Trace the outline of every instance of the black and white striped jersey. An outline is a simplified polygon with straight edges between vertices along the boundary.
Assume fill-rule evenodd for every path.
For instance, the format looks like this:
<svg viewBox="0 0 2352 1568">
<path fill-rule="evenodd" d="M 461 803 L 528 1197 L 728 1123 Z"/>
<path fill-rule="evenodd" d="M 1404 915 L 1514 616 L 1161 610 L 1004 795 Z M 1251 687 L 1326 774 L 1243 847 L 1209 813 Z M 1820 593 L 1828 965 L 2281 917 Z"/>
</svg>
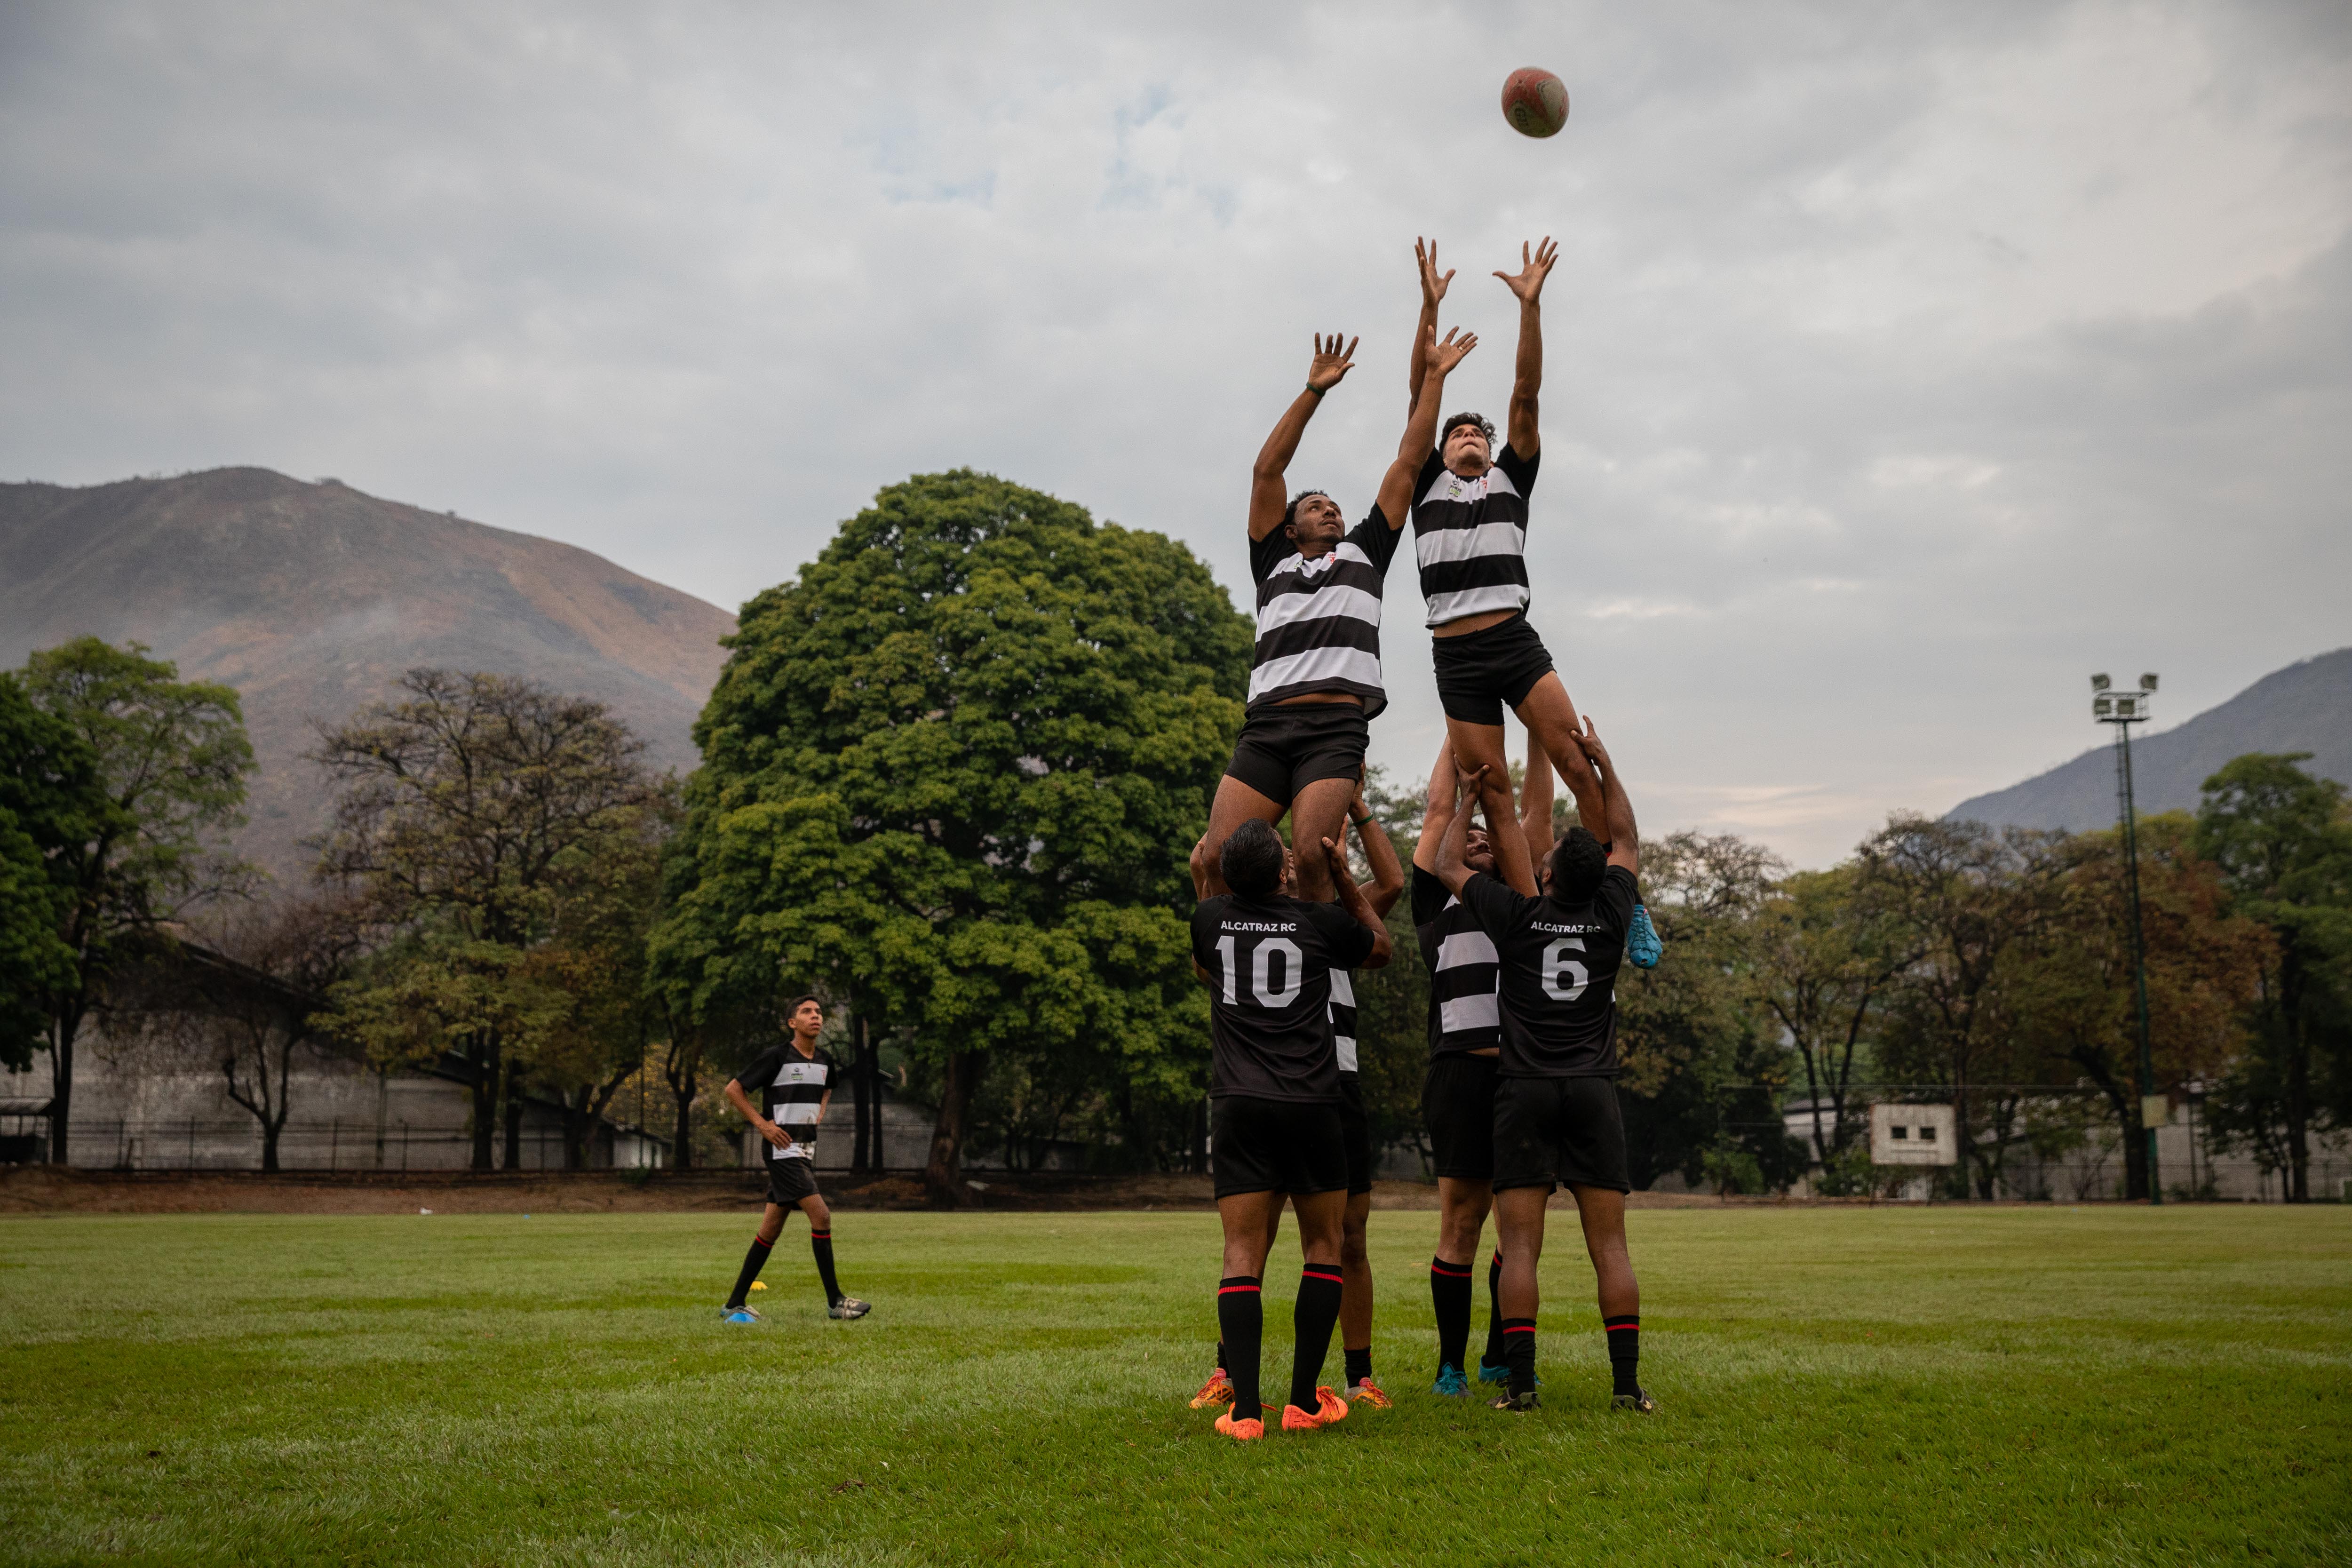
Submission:
<svg viewBox="0 0 2352 1568">
<path fill-rule="evenodd" d="M 1354 1075 L 1359 1071 L 1357 1038 L 1357 1009 L 1350 970 L 1335 969 L 1330 972 L 1330 1016 L 1339 1069 L 1342 1075 Z"/>
<path fill-rule="evenodd" d="M 1434 450 L 1417 477 L 1412 516 L 1421 585 L 1426 603 L 1426 625 L 1433 628 L 1466 616 L 1495 611 L 1525 611 L 1530 596 L 1524 558 L 1528 500 L 1540 457 L 1520 458 L 1507 443 L 1491 468 L 1474 480 L 1448 471 Z"/>
<path fill-rule="evenodd" d="M 1420 947 L 1431 981 L 1428 1030 L 1432 1057 L 1494 1049 L 1501 1044 L 1498 951 L 1472 912 L 1434 875 L 1416 866 L 1412 869 L 1413 916 Z"/>
<path fill-rule="evenodd" d="M 1307 561 L 1280 529 L 1252 543 L 1251 563 L 1256 587 L 1256 639 L 1247 696 L 1249 708 L 1310 693 L 1344 692 L 1360 697 L 1368 720 L 1385 708 L 1379 641 L 1383 583 L 1401 531 L 1391 528 L 1377 506 L 1328 553 Z"/>
<path fill-rule="evenodd" d="M 793 1142 L 782 1149 L 769 1147 L 770 1159 L 813 1159 L 818 1121 L 825 1095 L 837 1081 L 838 1061 L 822 1048 L 806 1058 L 789 1040 L 764 1052 L 735 1077 L 747 1094 L 765 1104 L 767 1116 L 792 1135 Z"/>
</svg>

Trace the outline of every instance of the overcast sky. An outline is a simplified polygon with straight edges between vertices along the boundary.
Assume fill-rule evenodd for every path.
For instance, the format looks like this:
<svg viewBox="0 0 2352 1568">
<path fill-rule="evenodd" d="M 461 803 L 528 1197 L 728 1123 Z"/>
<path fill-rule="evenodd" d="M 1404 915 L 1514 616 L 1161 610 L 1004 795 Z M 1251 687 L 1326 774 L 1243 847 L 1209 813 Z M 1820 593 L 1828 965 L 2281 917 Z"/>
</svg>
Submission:
<svg viewBox="0 0 2352 1568">
<path fill-rule="evenodd" d="M 727 606 L 793 573 L 877 488 L 912 472 L 972 465 L 1190 542 L 1230 589 L 1244 585 L 1246 469 L 1325 327 L 1363 334 L 1358 369 L 1327 402 L 1291 472 L 1361 512 L 1401 429 L 1417 232 L 1459 268 L 1446 319 L 1485 335 L 1447 400 L 1503 414 L 1515 314 L 1492 270 L 1552 234 L 1542 473 L 1529 544 L 1537 624 L 1626 768 L 1645 826 L 1741 831 L 1805 865 L 1831 862 L 1895 806 L 1940 811 L 2091 746 L 2086 674 L 2162 672 L 2165 719 L 2182 719 L 2285 662 L 2352 642 L 2352 5 L 0 5 L 0 475 L 74 483 L 249 462 L 570 542 Z M 1442 731 L 1412 566 L 1392 574 L 1384 647 L 1392 707 L 1374 727 L 1374 760 L 1418 774 Z M 1500 117 L 1501 79 L 1525 63 L 1559 71 L 1574 106 L 1559 137 L 1523 140 Z"/>
</svg>

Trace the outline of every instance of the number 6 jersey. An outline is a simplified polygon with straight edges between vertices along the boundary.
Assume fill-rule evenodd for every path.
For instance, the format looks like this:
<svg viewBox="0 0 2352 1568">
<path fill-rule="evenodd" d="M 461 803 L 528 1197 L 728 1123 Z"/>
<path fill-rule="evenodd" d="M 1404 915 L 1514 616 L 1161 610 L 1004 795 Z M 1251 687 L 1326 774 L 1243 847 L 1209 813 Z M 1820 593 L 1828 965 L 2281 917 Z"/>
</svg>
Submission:
<svg viewBox="0 0 2352 1568">
<path fill-rule="evenodd" d="M 1502 1033 L 1498 1071 L 1507 1078 L 1613 1077 L 1618 1071 L 1613 991 L 1635 900 L 1636 881 L 1631 871 L 1612 864 L 1591 900 L 1576 904 L 1523 897 L 1492 874 L 1473 874 L 1460 897 L 1498 951 Z"/>
<path fill-rule="evenodd" d="M 1339 1078 L 1330 1012 L 1332 971 L 1354 968 L 1370 956 L 1376 937 L 1336 903 L 1312 903 L 1284 897 L 1257 900 L 1225 894 L 1198 903 L 1191 924 L 1192 956 L 1211 977 L 1213 1060 L 1210 1094 L 1290 1101 L 1339 1101 Z"/>
</svg>

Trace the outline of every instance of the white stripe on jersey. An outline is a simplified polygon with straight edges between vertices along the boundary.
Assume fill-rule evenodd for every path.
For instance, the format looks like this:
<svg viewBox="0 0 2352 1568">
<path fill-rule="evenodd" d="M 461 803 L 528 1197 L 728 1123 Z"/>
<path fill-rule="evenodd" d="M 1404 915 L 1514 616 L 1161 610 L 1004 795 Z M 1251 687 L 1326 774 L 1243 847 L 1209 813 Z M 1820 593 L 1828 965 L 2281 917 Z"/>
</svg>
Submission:
<svg viewBox="0 0 2352 1568">
<path fill-rule="evenodd" d="M 1462 1030 L 1499 1027 L 1499 1010 L 1497 995 L 1494 991 L 1441 1002 L 1441 1032 L 1449 1033 Z"/>
<path fill-rule="evenodd" d="M 1429 626 L 1436 626 L 1469 616 L 1495 610 L 1516 610 L 1524 608 L 1528 601 L 1528 588 L 1518 584 L 1502 584 L 1470 590 L 1441 593 L 1426 596 Z"/>
<path fill-rule="evenodd" d="M 1253 669 L 1247 693 L 1253 702 L 1265 692 L 1310 681 L 1349 680 L 1379 689 L 1381 679 L 1379 656 L 1362 648 L 1338 646 L 1318 648 L 1266 661 Z"/>
<path fill-rule="evenodd" d="M 1416 559 L 1423 565 L 1462 561 L 1478 557 L 1523 554 L 1524 532 L 1519 523 L 1507 521 L 1484 523 L 1475 528 L 1433 530 L 1415 532 Z"/>
<path fill-rule="evenodd" d="M 1381 617 L 1382 598 L 1360 588 L 1331 585 L 1312 594 L 1283 594 L 1257 612 L 1257 633 L 1261 636 L 1274 628 L 1297 621 L 1349 616 L 1378 626 Z"/>
<path fill-rule="evenodd" d="M 1458 931 L 1449 934 L 1439 945 L 1436 968 L 1443 969 L 1475 963 L 1498 963 L 1498 954 L 1490 937 L 1482 931 Z"/>
<path fill-rule="evenodd" d="M 1517 495 L 1521 494 L 1500 464 L 1489 468 L 1476 479 L 1465 479 L 1447 470 L 1441 470 L 1414 504 L 1416 508 L 1435 499 L 1470 504 L 1492 495 Z"/>
<path fill-rule="evenodd" d="M 771 1160 L 786 1160 L 790 1159 L 813 1160 L 814 1140 L 799 1138 L 796 1134 L 793 1142 L 782 1149 L 777 1149 L 771 1145 Z"/>
<path fill-rule="evenodd" d="M 822 1106 L 818 1102 L 793 1101 L 778 1104 L 773 1119 L 781 1125 L 793 1126 L 804 1123 L 813 1124 L 818 1121 Z"/>
<path fill-rule="evenodd" d="M 1358 1047 L 1354 1036 L 1339 1034 L 1336 1026 L 1336 1008 L 1343 1005 L 1352 1009 L 1356 1004 L 1349 971 L 1334 968 L 1329 973 L 1335 1026 L 1334 1038 L 1339 1068 L 1342 1072 L 1358 1072 Z"/>
</svg>

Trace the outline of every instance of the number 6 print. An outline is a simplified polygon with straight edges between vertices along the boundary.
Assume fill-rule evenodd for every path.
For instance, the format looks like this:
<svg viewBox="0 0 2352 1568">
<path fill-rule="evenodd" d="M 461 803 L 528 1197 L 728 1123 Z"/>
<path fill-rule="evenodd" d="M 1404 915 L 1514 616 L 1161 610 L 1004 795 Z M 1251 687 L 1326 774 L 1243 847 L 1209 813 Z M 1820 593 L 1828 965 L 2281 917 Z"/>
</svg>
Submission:
<svg viewBox="0 0 2352 1568">
<path fill-rule="evenodd" d="M 1580 996 L 1589 984 L 1589 974 L 1584 966 L 1567 956 L 1571 952 L 1583 952 L 1586 945 L 1580 937 L 1565 937 L 1553 942 L 1545 950 L 1542 956 L 1542 984 L 1546 993 L 1555 1000 L 1572 1003 Z M 1570 983 L 1564 986 L 1560 983 L 1563 976 L 1570 977 Z"/>
</svg>

